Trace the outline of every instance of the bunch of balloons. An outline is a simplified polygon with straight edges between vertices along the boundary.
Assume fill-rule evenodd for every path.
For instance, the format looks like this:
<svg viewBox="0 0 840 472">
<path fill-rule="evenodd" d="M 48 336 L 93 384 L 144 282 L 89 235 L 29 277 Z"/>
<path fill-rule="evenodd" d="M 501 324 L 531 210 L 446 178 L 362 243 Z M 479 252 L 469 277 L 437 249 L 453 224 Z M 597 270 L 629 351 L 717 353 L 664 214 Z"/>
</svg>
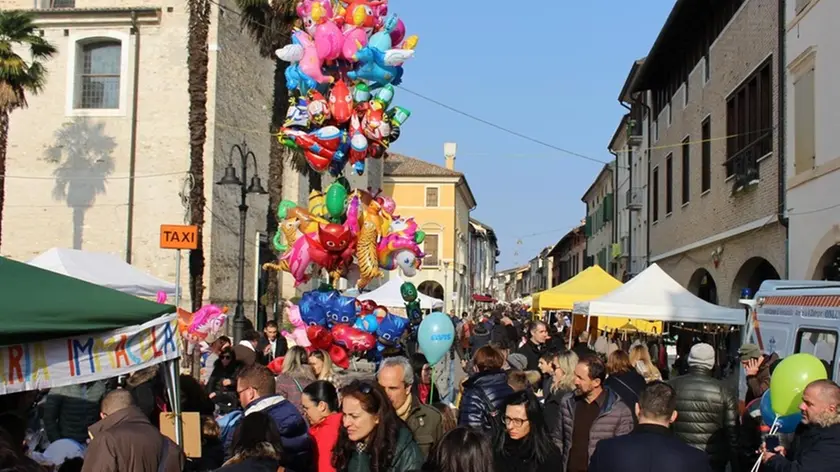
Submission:
<svg viewBox="0 0 840 472">
<path fill-rule="evenodd" d="M 299 303 L 301 319 L 306 326 L 306 333 L 312 349 L 322 349 L 328 352 L 333 362 L 343 368 L 349 367 L 349 354 L 363 355 L 375 348 L 378 354 L 396 346 L 406 329 L 407 321 L 395 315 L 385 312 L 381 319 L 372 313 L 365 313 L 359 302 L 355 298 L 340 295 L 337 291 L 327 287 L 321 289 L 305 292 Z"/>
<path fill-rule="evenodd" d="M 391 143 L 399 138 L 401 128 L 412 112 L 400 106 L 390 107 L 394 96 L 394 86 L 400 84 L 403 73 L 402 64 L 413 56 L 418 39 L 416 35 L 407 37 L 404 23 L 394 14 L 388 14 L 388 0 L 302 0 L 296 6 L 301 25 L 293 31 L 291 44 L 276 51 L 277 58 L 291 64 L 285 70 L 286 85 L 290 92 L 290 105 L 279 139 L 286 147 L 302 150 L 310 166 L 317 172 L 329 171 L 332 175 L 339 175 L 349 163 L 358 174 L 364 173 L 366 157 L 381 158 Z"/>
<path fill-rule="evenodd" d="M 816 380 L 827 379 L 827 374 L 824 364 L 819 358 L 807 353 L 798 353 L 790 356 L 781 361 L 772 374 L 770 389 L 765 392 L 760 401 L 760 410 L 765 425 L 776 426 L 781 433 L 793 433 L 803 417 L 798 406 L 802 403 L 802 395 L 808 384 Z"/>
<path fill-rule="evenodd" d="M 282 254 L 277 264 L 266 264 L 266 268 L 290 272 L 298 285 L 320 275 L 323 268 L 328 274 L 334 288 L 339 278 L 346 276 L 351 267 L 355 264 L 359 271 L 358 288 L 362 289 L 386 270 L 400 269 L 408 278 L 416 274 L 424 255 L 419 245 L 423 242 L 425 235 L 412 218 L 403 218 L 395 214 L 396 204 L 390 197 L 361 190 L 351 190 L 344 179 L 331 184 L 325 194 L 314 190 L 310 196 L 307 210 L 288 200 L 281 202 L 278 209 L 279 228 L 273 239 L 274 248 Z"/>
<path fill-rule="evenodd" d="M 203 306 L 193 314 L 178 307 L 178 330 L 180 334 L 185 341 L 187 348 L 187 353 L 191 355 L 195 346 L 203 341 L 209 336 L 218 333 L 223 327 L 227 318 L 228 308 L 210 304 Z"/>
</svg>

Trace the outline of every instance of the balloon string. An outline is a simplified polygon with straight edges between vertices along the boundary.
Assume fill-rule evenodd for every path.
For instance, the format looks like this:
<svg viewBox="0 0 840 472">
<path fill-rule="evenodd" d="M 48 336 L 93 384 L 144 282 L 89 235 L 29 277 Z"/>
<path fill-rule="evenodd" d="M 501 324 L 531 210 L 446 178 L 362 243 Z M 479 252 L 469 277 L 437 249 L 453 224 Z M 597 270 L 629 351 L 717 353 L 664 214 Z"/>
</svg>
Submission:
<svg viewBox="0 0 840 472">
<path fill-rule="evenodd" d="M 429 395 L 427 400 L 427 404 L 432 404 L 433 400 L 434 384 L 435 386 L 434 377 L 434 371 L 433 366 L 430 365 L 430 390 Z"/>
</svg>

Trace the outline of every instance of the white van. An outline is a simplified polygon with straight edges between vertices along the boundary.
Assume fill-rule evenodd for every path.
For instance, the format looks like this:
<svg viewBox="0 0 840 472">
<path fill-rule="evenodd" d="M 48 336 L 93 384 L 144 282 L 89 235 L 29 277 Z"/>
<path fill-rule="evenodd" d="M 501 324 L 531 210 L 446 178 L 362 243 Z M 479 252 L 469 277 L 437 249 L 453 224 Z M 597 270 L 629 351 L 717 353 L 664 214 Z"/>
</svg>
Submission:
<svg viewBox="0 0 840 472">
<path fill-rule="evenodd" d="M 830 379 L 838 381 L 838 336 L 840 336 L 840 282 L 773 280 L 763 282 L 752 301 L 741 301 L 746 305 L 750 305 L 757 317 L 750 317 L 745 330 L 745 343 L 755 343 L 765 354 L 775 352 L 782 358 L 801 352 L 812 354 L 824 361 Z"/>
</svg>

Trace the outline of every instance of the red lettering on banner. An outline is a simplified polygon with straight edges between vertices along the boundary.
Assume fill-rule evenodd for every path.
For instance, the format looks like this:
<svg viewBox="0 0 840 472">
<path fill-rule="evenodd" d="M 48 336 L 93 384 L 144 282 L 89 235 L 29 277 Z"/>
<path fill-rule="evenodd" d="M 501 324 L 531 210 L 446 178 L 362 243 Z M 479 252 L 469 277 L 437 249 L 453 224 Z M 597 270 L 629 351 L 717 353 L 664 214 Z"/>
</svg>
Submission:
<svg viewBox="0 0 840 472">
<path fill-rule="evenodd" d="M 71 377 L 75 376 L 75 364 L 74 360 L 73 351 L 72 340 L 68 338 L 67 343 L 68 359 L 70 374 Z"/>
<path fill-rule="evenodd" d="M 15 382 L 16 372 L 19 382 L 23 383 L 24 379 L 23 370 L 20 361 L 23 359 L 24 353 L 22 345 L 16 345 L 8 347 L 9 357 L 9 370 L 8 368 L 9 375 L 8 380 L 9 384 L 13 384 Z"/>
<path fill-rule="evenodd" d="M 116 347 L 115 352 L 116 367 L 119 368 L 121 367 L 121 358 L 124 359 L 126 366 L 130 366 L 130 362 L 126 350 L 127 339 L 127 335 L 123 334 L 120 336 L 120 340 Z"/>
</svg>

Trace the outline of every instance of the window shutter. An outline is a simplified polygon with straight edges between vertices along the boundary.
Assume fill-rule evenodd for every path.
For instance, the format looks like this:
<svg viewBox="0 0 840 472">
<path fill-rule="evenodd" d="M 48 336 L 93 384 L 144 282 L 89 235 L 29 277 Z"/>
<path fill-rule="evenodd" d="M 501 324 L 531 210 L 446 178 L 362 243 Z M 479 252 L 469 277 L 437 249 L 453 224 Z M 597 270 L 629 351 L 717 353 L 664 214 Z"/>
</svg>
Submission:
<svg viewBox="0 0 840 472">
<path fill-rule="evenodd" d="M 794 107 L 795 116 L 794 120 L 795 174 L 799 174 L 815 167 L 815 76 L 813 68 L 794 82 Z"/>
</svg>

